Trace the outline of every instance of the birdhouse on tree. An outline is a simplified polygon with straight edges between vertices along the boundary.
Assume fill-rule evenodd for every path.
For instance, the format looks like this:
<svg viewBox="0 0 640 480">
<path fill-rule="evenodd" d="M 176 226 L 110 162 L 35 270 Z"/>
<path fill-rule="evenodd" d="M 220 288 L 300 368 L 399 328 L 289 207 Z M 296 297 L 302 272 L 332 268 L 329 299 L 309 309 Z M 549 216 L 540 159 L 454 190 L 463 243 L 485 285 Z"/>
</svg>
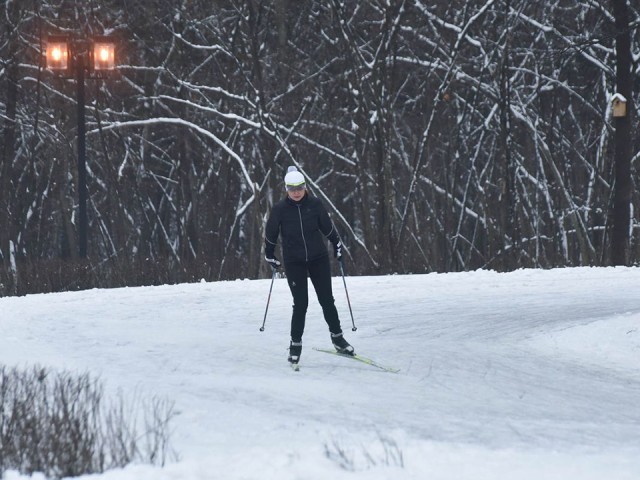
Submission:
<svg viewBox="0 0 640 480">
<path fill-rule="evenodd" d="M 627 99 L 622 95 L 617 93 L 612 96 L 611 101 L 612 107 L 613 117 L 625 117 L 627 109 Z"/>
</svg>

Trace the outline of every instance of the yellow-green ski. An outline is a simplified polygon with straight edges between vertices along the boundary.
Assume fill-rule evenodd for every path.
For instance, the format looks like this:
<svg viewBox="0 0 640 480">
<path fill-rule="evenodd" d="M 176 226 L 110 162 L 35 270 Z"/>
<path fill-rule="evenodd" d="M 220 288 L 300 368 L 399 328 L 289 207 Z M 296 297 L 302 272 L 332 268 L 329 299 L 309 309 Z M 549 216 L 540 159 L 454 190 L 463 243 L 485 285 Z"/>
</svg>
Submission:
<svg viewBox="0 0 640 480">
<path fill-rule="evenodd" d="M 349 358 L 371 366 L 387 372 L 397 373 L 401 370 L 398 369 L 382 365 L 371 359 L 355 354 L 355 355 L 338 353 L 337 351 L 328 349 L 323 349 L 314 347 L 313 349 L 317 351 L 332 354 L 337 356 Z"/>
</svg>

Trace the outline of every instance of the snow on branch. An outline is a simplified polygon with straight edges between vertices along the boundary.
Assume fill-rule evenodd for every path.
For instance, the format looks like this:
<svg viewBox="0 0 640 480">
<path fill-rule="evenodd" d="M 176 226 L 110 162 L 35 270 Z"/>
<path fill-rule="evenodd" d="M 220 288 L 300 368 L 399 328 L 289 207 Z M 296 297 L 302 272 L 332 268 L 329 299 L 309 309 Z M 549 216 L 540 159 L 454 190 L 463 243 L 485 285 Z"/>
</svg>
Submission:
<svg viewBox="0 0 640 480">
<path fill-rule="evenodd" d="M 228 56 L 233 58 L 233 55 L 225 49 L 219 45 L 201 45 L 195 44 L 185 39 L 180 33 L 171 32 L 174 37 L 190 47 L 195 49 L 209 51 L 219 51 L 223 53 Z"/>
<path fill-rule="evenodd" d="M 171 124 L 184 126 L 197 132 L 211 139 L 230 155 L 238 164 L 242 172 L 246 182 L 252 192 L 252 196 L 241 210 L 243 212 L 255 197 L 256 186 L 249 174 L 243 159 L 236 153 L 223 141 L 209 131 L 191 122 L 179 118 L 163 117 L 149 119 L 123 122 L 114 122 L 103 127 L 102 131 L 124 128 L 145 126 L 161 124 Z M 86 133 L 91 134 L 99 133 L 97 128 Z"/>
</svg>

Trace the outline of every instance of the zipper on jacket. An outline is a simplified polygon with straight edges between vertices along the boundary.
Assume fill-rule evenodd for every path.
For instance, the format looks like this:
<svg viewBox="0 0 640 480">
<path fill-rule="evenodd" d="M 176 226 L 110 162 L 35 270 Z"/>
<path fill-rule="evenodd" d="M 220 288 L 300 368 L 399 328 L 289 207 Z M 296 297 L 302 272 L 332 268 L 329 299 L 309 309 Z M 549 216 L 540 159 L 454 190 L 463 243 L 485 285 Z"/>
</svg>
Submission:
<svg viewBox="0 0 640 480">
<path fill-rule="evenodd" d="M 301 205 L 297 205 L 300 222 L 301 229 L 301 233 L 305 250 L 305 261 L 309 262 L 308 261 L 308 251 L 304 234 L 302 218 L 301 213 Z"/>
</svg>

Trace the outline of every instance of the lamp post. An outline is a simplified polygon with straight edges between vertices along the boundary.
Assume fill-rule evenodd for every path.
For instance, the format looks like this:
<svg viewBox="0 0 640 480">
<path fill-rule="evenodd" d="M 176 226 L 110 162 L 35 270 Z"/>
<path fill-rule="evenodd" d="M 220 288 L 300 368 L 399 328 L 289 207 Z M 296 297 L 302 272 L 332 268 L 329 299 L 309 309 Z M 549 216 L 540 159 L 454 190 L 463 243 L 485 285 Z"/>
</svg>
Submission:
<svg viewBox="0 0 640 480">
<path fill-rule="evenodd" d="M 77 117 L 77 159 L 78 181 L 78 241 L 80 258 L 87 258 L 87 232 L 88 228 L 87 213 L 87 180 L 86 155 L 85 89 L 85 78 L 93 79 L 104 78 L 115 68 L 115 41 L 107 36 L 93 37 L 93 39 L 81 38 L 74 38 L 67 36 L 48 36 L 46 52 L 46 67 L 62 78 L 75 78 L 76 82 Z"/>
</svg>

